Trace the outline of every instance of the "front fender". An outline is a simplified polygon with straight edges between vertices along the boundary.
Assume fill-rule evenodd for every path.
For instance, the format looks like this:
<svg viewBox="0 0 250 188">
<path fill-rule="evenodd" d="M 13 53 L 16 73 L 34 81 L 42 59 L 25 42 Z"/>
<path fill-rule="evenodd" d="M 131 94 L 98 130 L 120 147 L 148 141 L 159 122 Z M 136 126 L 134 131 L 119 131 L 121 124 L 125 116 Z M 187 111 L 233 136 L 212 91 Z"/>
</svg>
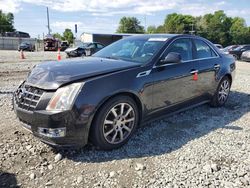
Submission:
<svg viewBox="0 0 250 188">
<path fill-rule="evenodd" d="M 141 114 L 145 111 L 145 105 L 144 87 L 146 87 L 148 82 L 148 78 L 147 77 L 140 79 L 137 78 L 138 73 L 143 71 L 145 69 L 142 67 L 137 67 L 129 70 L 126 70 L 113 73 L 86 80 L 84 86 L 76 99 L 75 104 L 75 108 L 78 112 L 79 116 L 79 121 L 82 121 L 85 127 L 85 131 L 89 131 L 91 125 L 98 109 L 108 100 L 112 97 L 122 94 L 127 94 L 132 96 L 136 98 L 137 102 L 140 104 Z"/>
</svg>

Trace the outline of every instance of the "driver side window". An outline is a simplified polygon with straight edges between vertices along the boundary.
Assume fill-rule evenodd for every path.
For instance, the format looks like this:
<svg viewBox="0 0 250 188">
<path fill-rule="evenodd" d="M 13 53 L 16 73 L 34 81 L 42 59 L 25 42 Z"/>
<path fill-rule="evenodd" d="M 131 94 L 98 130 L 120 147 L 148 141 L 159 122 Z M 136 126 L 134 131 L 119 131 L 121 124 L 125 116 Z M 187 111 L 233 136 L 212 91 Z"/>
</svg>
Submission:
<svg viewBox="0 0 250 188">
<path fill-rule="evenodd" d="M 186 38 L 182 39 L 178 39 L 171 44 L 168 48 L 164 54 L 164 58 L 165 57 L 169 54 L 168 53 L 172 52 L 179 53 L 181 57 L 181 60 L 184 61 L 188 61 L 193 59 L 192 48 L 192 41 L 189 39 L 185 39 Z"/>
</svg>

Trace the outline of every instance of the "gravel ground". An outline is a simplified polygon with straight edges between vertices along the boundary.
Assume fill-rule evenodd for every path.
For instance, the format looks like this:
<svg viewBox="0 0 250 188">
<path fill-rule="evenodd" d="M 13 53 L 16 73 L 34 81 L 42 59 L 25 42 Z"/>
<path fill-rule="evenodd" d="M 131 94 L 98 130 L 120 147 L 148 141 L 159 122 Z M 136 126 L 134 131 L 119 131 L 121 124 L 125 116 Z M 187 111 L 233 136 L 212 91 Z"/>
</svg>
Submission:
<svg viewBox="0 0 250 188">
<path fill-rule="evenodd" d="M 16 51 L 6 50 L 0 50 L 0 63 L 8 63 L 25 62 L 44 61 L 53 60 L 57 60 L 57 56 L 58 52 L 45 52 L 41 51 L 37 52 L 30 52 L 24 51 L 24 55 L 25 59 L 21 59 L 20 56 L 20 52 Z M 66 53 L 62 52 L 60 54 L 62 59 L 65 59 L 66 57 Z"/>
<path fill-rule="evenodd" d="M 120 149 L 108 152 L 98 151 L 89 146 L 81 149 L 63 150 L 56 150 L 42 143 L 21 127 L 19 122 L 16 118 L 11 105 L 11 92 L 26 75 L 28 70 L 38 62 L 18 61 L 9 62 L 8 58 L 0 63 L 0 172 L 0 187 L 108 187 L 224 187 L 250 187 L 250 63 L 237 62 L 237 73 L 228 102 L 224 108 L 210 108 L 207 104 L 152 123 L 138 130 L 129 143 Z"/>
</svg>

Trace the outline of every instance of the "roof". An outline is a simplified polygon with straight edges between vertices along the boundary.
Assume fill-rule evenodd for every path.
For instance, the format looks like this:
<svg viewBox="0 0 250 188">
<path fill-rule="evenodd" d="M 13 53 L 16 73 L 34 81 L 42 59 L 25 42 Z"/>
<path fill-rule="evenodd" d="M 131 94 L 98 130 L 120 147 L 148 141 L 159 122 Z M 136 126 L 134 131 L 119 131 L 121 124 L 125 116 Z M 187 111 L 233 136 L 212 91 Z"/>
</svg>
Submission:
<svg viewBox="0 0 250 188">
<path fill-rule="evenodd" d="M 138 34 L 128 33 L 115 33 L 111 34 L 105 33 L 89 33 L 85 32 L 80 35 L 86 34 L 95 35 L 112 36 L 127 36 L 136 35 Z"/>
<path fill-rule="evenodd" d="M 180 36 L 180 34 L 138 34 L 140 35 L 136 35 L 136 36 L 144 38 L 145 37 L 146 38 L 150 37 L 155 38 L 153 37 L 162 38 L 171 38 L 176 36 Z"/>
</svg>

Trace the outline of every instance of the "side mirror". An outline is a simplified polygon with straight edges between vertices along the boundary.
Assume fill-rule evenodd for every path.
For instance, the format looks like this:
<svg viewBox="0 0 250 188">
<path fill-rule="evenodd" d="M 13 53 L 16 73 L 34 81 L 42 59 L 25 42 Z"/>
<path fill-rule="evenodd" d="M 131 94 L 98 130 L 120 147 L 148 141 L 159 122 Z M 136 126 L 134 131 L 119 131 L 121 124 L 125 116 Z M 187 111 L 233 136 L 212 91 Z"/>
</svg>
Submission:
<svg viewBox="0 0 250 188">
<path fill-rule="evenodd" d="M 168 54 L 164 59 L 160 60 L 160 64 L 176 63 L 180 63 L 181 61 L 181 55 L 179 53 L 173 52 L 172 52 L 168 53 Z"/>
</svg>

